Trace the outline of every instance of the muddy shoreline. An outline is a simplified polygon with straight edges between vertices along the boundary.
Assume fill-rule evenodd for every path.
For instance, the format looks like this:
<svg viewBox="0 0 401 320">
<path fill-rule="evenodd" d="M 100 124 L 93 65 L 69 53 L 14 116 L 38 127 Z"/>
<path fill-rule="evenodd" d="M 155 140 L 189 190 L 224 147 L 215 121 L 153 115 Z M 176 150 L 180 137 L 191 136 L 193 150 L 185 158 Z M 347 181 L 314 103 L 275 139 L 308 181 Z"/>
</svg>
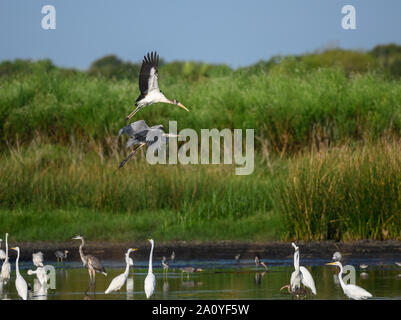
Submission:
<svg viewBox="0 0 401 320">
<path fill-rule="evenodd" d="M 154 257 L 159 260 L 163 256 L 170 257 L 172 250 L 176 252 L 176 259 L 180 260 L 203 259 L 233 259 L 236 254 L 241 253 L 241 259 L 252 259 L 257 252 L 264 259 L 283 259 L 292 257 L 293 251 L 289 242 L 248 242 L 230 241 L 208 242 L 192 242 L 181 241 L 173 242 L 155 243 Z M 329 259 L 335 251 L 339 251 L 354 258 L 392 258 L 401 260 L 401 241 L 391 240 L 382 241 L 360 240 L 361 241 L 339 242 L 330 241 L 312 242 L 297 242 L 304 258 L 316 258 Z M 149 245 L 146 241 L 138 242 L 117 242 L 93 241 L 87 240 L 84 251 L 95 255 L 102 259 L 112 260 L 121 258 L 129 246 L 140 249 L 135 254 L 138 259 L 148 259 Z M 10 246 L 18 245 L 21 249 L 21 260 L 30 260 L 33 252 L 42 251 L 47 261 L 56 260 L 54 253 L 57 250 L 69 250 L 69 261 L 80 260 L 78 249 L 81 241 L 69 241 L 56 243 L 44 242 L 9 242 Z"/>
</svg>

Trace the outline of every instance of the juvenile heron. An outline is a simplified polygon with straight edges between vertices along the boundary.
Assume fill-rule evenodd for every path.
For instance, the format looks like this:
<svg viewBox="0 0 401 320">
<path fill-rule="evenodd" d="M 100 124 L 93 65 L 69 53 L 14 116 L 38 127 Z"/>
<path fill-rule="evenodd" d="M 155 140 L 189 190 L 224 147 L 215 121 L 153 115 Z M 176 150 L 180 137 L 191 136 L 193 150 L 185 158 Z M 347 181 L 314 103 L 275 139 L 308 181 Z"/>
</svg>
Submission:
<svg viewBox="0 0 401 320">
<path fill-rule="evenodd" d="M 337 261 L 335 262 L 328 263 L 325 265 L 332 265 L 337 266 L 341 269 L 338 275 L 341 286 L 345 295 L 352 299 L 357 300 L 366 299 L 373 296 L 373 295 L 364 289 L 356 285 L 352 284 L 345 284 L 342 278 L 343 271 L 343 267 L 341 263 L 342 262 Z"/>
<path fill-rule="evenodd" d="M 9 260 L 8 253 L 8 233 L 6 233 L 5 242 L 6 242 L 6 246 L 5 257 L 4 261 L 2 265 L 1 272 L 0 276 L 2 281 L 6 282 L 10 279 L 11 267 L 11 266 L 8 260 Z"/>
<path fill-rule="evenodd" d="M 188 267 L 183 267 L 185 268 L 180 268 L 181 272 L 182 270 L 182 276 L 185 273 L 187 273 L 187 278 L 189 278 L 189 274 L 192 273 L 196 272 L 200 272 L 204 271 L 204 270 L 200 268 Z"/>
<path fill-rule="evenodd" d="M 332 259 L 335 261 L 341 261 L 342 259 L 342 255 L 341 253 L 337 251 L 337 252 L 334 253 Z"/>
<path fill-rule="evenodd" d="M 165 256 L 163 256 L 162 261 L 162 266 L 165 271 L 169 268 L 169 262 L 168 264 L 167 260 Z"/>
<path fill-rule="evenodd" d="M 107 276 L 106 270 L 105 269 L 101 263 L 98 258 L 92 255 L 84 255 L 83 250 L 84 245 L 85 247 L 85 241 L 83 235 L 79 235 L 71 239 L 76 240 L 81 240 L 81 244 L 79 248 L 79 253 L 84 267 L 87 267 L 89 272 L 90 280 L 91 283 L 95 281 L 95 272 L 97 272 L 101 273 L 106 276 Z"/>
<path fill-rule="evenodd" d="M 61 261 L 63 264 L 63 259 L 66 259 L 69 252 L 68 250 L 64 250 L 64 252 L 59 250 L 58 249 L 55 253 L 56 259 L 57 257 L 57 262 Z"/>
<path fill-rule="evenodd" d="M 115 277 L 111 282 L 108 288 L 106 289 L 105 294 L 108 294 L 114 291 L 119 291 L 123 286 L 127 280 L 129 273 L 130 263 L 130 259 L 129 255 L 130 253 L 138 250 L 137 248 L 129 248 L 125 255 L 126 267 L 125 272 Z"/>
<path fill-rule="evenodd" d="M 160 90 L 158 84 L 158 71 L 159 57 L 156 52 L 151 52 L 146 55 L 143 60 L 140 72 L 139 78 L 139 82 L 140 96 L 136 100 L 136 104 L 135 102 L 136 109 L 125 118 L 128 120 L 134 116 L 138 111 L 144 107 L 158 102 L 171 104 L 176 105 L 181 108 L 189 112 L 189 111 L 186 107 L 176 100 L 170 100 L 166 98 L 164 94 Z"/>
<path fill-rule="evenodd" d="M 38 251 L 40 252 L 34 253 L 32 254 L 32 258 L 33 264 L 37 267 L 43 267 L 43 261 L 44 257 L 42 252 Z"/>
<path fill-rule="evenodd" d="M 4 240 L 0 239 L 0 260 L 4 260 L 6 256 L 4 250 L 1 249 L 2 245 L 2 241 Z"/>
<path fill-rule="evenodd" d="M 261 257 L 257 254 L 256 253 L 254 260 L 257 268 L 258 267 L 260 263 L 265 269 L 266 270 L 268 269 L 266 265 L 262 260 L 261 262 Z"/>
<path fill-rule="evenodd" d="M 16 266 L 16 275 L 15 286 L 17 290 L 18 294 L 23 300 L 27 300 L 28 292 L 28 286 L 25 280 L 21 275 L 19 270 L 19 266 L 20 248 L 18 247 L 14 247 L 10 249 L 17 251 Z"/>
<path fill-rule="evenodd" d="M 166 134 L 162 125 L 157 125 L 149 127 L 144 120 L 139 120 L 122 128 L 119 132 L 120 137 L 124 132 L 129 138 L 126 144 L 126 149 L 133 148 L 132 152 L 120 163 L 119 168 L 121 168 L 125 165 L 127 161 L 135 155 L 138 150 L 146 145 L 148 146 L 152 146 L 159 151 L 167 142 L 167 137 L 172 137 L 177 135 Z M 135 148 L 133 147 L 138 146 Z"/>
<path fill-rule="evenodd" d="M 144 284 L 144 288 L 147 299 L 148 298 L 152 296 L 155 290 L 156 286 L 156 279 L 154 274 L 153 273 L 152 265 L 152 261 L 154 245 L 154 240 L 152 239 L 148 239 L 151 245 L 151 249 L 149 258 L 149 262 L 148 273 L 145 279 Z"/>
</svg>

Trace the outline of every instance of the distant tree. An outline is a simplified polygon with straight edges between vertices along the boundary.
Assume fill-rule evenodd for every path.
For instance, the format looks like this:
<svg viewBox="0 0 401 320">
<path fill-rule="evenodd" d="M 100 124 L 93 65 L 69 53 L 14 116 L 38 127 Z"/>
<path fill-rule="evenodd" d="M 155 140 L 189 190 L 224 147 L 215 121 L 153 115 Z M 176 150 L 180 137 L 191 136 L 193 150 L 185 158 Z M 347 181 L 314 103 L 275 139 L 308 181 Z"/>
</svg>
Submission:
<svg viewBox="0 0 401 320">
<path fill-rule="evenodd" d="M 394 44 L 390 44 L 386 45 L 379 45 L 373 48 L 371 52 L 372 56 L 375 57 L 386 72 L 393 76 L 400 77 L 401 75 L 401 46 Z"/>
<path fill-rule="evenodd" d="M 138 77 L 140 69 L 140 65 L 135 63 L 127 62 L 123 62 L 121 59 L 114 55 L 108 55 L 94 61 L 91 65 L 88 71 L 88 74 L 96 76 L 103 76 L 107 78 L 126 79 L 134 79 Z"/>
</svg>

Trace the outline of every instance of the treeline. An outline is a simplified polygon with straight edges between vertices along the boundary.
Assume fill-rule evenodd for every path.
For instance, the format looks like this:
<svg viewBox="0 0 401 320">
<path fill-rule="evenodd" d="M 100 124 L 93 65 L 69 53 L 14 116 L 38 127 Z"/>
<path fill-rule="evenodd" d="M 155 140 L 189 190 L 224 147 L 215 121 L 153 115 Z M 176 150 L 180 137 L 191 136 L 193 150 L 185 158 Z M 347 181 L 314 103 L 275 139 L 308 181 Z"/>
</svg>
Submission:
<svg viewBox="0 0 401 320">
<path fill-rule="evenodd" d="M 401 77 L 401 46 L 396 44 L 388 44 L 386 45 L 379 45 L 368 51 L 358 51 L 338 49 L 329 49 L 317 52 L 295 56 L 275 56 L 267 60 L 262 60 L 250 66 L 234 69 L 224 64 L 212 64 L 190 61 L 176 61 L 167 63 L 161 58 L 160 67 L 164 77 L 178 77 L 193 81 L 198 81 L 204 78 L 226 76 L 236 72 L 256 73 L 261 72 L 269 72 L 273 67 L 292 68 L 301 68 L 309 70 L 326 67 L 338 67 L 343 69 L 348 73 L 365 73 L 369 71 L 382 72 L 392 77 Z M 114 55 L 108 55 L 94 61 L 85 73 L 91 76 L 102 77 L 119 80 L 124 79 L 137 79 L 140 71 L 141 61 L 136 63 L 123 60 Z M 16 59 L 12 62 L 8 61 L 0 63 L 0 77 L 7 77 L 18 74 L 28 74 L 36 71 L 47 72 L 57 69 L 65 76 L 72 75 L 81 72 L 73 69 L 58 68 L 49 60 L 33 61 Z"/>
</svg>

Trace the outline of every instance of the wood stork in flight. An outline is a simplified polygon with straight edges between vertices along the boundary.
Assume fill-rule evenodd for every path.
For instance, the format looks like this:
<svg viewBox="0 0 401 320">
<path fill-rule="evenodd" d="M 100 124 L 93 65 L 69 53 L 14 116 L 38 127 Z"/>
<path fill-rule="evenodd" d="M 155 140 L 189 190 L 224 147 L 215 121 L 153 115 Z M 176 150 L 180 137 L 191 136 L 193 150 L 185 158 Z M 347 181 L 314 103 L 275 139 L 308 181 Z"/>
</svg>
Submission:
<svg viewBox="0 0 401 320">
<path fill-rule="evenodd" d="M 189 112 L 189 110 L 182 104 L 176 100 L 171 100 L 165 97 L 165 96 L 160 90 L 158 84 L 158 69 L 159 57 L 156 52 L 151 52 L 146 55 L 143 60 L 140 72 L 139 79 L 139 87 L 141 94 L 136 100 L 136 109 L 132 113 L 127 116 L 125 120 L 131 119 L 139 110 L 148 105 L 160 102 L 163 103 L 173 104 L 178 106 Z"/>
</svg>

